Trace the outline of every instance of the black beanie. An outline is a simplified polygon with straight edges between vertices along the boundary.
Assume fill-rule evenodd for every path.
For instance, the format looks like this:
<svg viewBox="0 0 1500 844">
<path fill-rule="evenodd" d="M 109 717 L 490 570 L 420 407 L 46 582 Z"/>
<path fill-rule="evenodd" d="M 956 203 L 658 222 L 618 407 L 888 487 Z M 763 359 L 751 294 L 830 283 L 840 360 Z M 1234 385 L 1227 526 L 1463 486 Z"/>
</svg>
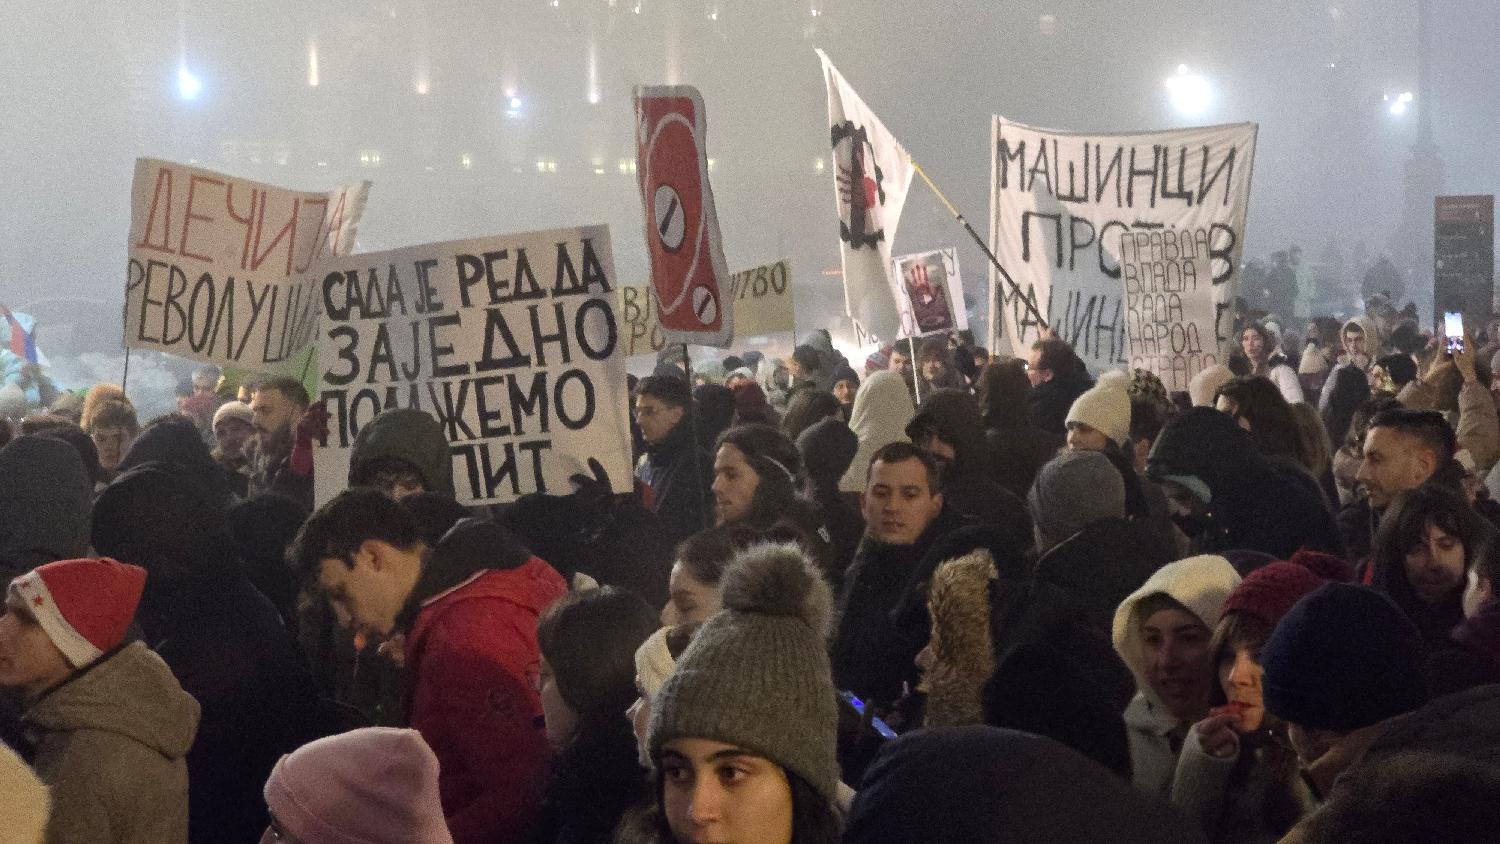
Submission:
<svg viewBox="0 0 1500 844">
<path fill-rule="evenodd" d="M 1282 720 L 1307 727 L 1350 732 L 1413 710 L 1428 702 L 1428 693 L 1423 674 L 1422 640 L 1418 631 L 1389 598 L 1371 588 L 1331 582 L 1303 597 L 1279 622 L 1261 653 L 1265 707 Z"/>
<path fill-rule="evenodd" d="M 796 444 L 801 454 L 807 475 L 821 484 L 831 488 L 837 486 L 838 481 L 848 469 L 858 449 L 858 438 L 844 421 L 838 418 L 826 418 L 803 430 L 798 437 Z"/>
</svg>

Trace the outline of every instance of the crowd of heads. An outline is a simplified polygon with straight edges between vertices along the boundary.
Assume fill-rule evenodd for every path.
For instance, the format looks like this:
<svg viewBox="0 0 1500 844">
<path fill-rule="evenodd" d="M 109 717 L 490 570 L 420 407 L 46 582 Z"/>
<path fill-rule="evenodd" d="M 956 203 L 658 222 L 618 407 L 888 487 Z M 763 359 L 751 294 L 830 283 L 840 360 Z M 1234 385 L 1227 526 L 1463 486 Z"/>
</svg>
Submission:
<svg viewBox="0 0 1500 844">
<path fill-rule="evenodd" d="M 438 421 L 418 410 L 388 409 L 355 431 L 346 489 L 313 507 L 312 460 L 328 414 L 295 378 L 267 377 L 233 385 L 207 369 L 195 374 L 176 412 L 142 423 L 124 390 L 107 384 L 7 426 L 0 454 L 0 562 L 8 583 L 0 630 L 0 734 L 0 819 L 24 841 L 541 842 L 1214 841 L 1482 840 L 1497 787 L 1486 772 L 1500 748 L 1500 506 L 1490 499 L 1500 430 L 1485 348 L 1448 352 L 1410 327 L 1365 317 L 1313 321 L 1300 348 L 1270 321 L 1249 322 L 1182 394 L 1143 369 L 1091 374 L 1067 341 L 1048 335 L 1017 357 L 996 358 L 962 338 L 937 335 L 877 350 L 859 374 L 821 331 L 780 360 L 740 354 L 696 383 L 671 355 L 632 388 L 633 478 L 611 480 L 596 462 L 566 490 L 481 509 L 455 500 L 451 454 Z"/>
</svg>

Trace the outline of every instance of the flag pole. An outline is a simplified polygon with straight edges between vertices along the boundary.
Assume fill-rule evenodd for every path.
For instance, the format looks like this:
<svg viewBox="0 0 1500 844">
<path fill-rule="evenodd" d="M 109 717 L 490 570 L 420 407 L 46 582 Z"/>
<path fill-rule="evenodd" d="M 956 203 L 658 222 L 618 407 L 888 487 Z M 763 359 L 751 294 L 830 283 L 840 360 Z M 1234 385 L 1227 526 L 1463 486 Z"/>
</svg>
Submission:
<svg viewBox="0 0 1500 844">
<path fill-rule="evenodd" d="M 1042 329 L 1047 330 L 1051 328 L 1030 298 L 1022 294 L 1018 286 L 989 247 L 963 215 L 948 199 L 928 176 L 919 164 L 913 159 L 912 164 L 915 173 L 921 177 L 928 187 L 945 206 L 958 223 L 962 225 L 995 268 L 1016 297 L 1020 298 Z"/>
</svg>

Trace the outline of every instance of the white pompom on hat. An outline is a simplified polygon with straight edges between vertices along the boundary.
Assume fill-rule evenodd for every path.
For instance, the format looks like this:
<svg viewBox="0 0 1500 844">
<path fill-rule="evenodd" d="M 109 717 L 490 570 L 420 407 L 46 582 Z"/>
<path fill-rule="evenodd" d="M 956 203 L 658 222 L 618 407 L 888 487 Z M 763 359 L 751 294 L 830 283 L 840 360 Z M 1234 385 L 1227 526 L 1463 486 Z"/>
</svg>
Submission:
<svg viewBox="0 0 1500 844">
<path fill-rule="evenodd" d="M 1129 440 L 1131 413 L 1129 393 L 1130 376 L 1122 371 L 1110 371 L 1101 375 L 1096 384 L 1077 398 L 1072 405 L 1066 418 L 1067 423 L 1079 422 L 1101 432 L 1117 445 L 1123 446 Z"/>
</svg>

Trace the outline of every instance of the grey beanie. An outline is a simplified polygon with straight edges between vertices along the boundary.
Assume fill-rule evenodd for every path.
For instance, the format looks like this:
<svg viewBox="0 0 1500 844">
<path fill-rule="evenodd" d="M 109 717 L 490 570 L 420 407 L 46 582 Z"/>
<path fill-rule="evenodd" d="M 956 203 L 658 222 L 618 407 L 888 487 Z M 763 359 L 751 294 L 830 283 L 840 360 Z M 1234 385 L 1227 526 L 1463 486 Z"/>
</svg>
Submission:
<svg viewBox="0 0 1500 844">
<path fill-rule="evenodd" d="M 709 739 L 747 749 L 800 776 L 830 802 L 835 798 L 840 772 L 836 754 L 838 715 L 827 644 L 832 605 L 831 589 L 800 548 L 792 544 L 765 544 L 742 551 L 726 570 L 721 581 L 724 609 L 703 624 L 653 702 L 649 740 L 651 758 L 659 766 L 665 744 L 677 738 Z"/>
<path fill-rule="evenodd" d="M 1125 486 L 1119 471 L 1102 453 L 1093 451 L 1063 450 L 1040 470 L 1028 495 L 1029 509 L 1045 550 L 1062 542 L 1089 525 L 1106 518 L 1123 518 L 1125 514 Z"/>
</svg>

